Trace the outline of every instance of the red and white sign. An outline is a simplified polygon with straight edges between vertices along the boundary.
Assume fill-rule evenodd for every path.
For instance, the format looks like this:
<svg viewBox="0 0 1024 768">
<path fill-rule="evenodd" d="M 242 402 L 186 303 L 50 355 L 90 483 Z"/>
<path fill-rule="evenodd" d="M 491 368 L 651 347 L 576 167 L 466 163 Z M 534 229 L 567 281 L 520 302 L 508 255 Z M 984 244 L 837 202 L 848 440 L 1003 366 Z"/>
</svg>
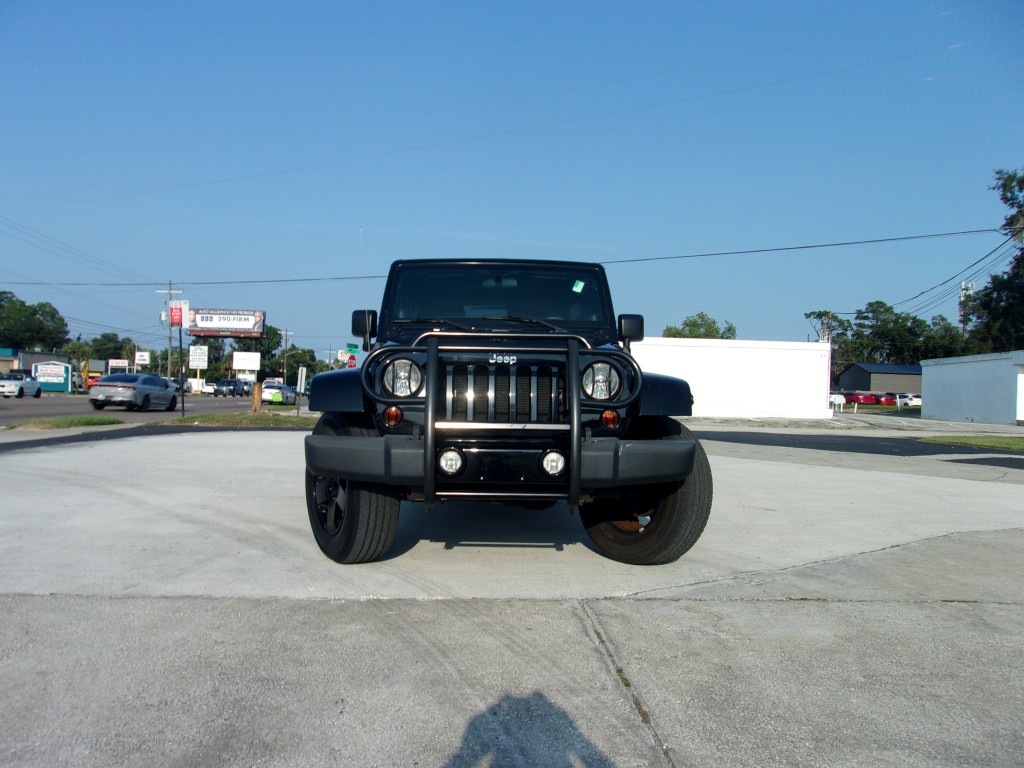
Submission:
<svg viewBox="0 0 1024 768">
<path fill-rule="evenodd" d="M 171 301 L 169 307 L 169 317 L 171 326 L 183 326 L 183 319 L 189 310 L 189 301 Z"/>
<path fill-rule="evenodd" d="M 357 367 L 357 359 L 355 355 L 349 355 L 347 359 L 347 368 L 353 369 Z"/>
</svg>

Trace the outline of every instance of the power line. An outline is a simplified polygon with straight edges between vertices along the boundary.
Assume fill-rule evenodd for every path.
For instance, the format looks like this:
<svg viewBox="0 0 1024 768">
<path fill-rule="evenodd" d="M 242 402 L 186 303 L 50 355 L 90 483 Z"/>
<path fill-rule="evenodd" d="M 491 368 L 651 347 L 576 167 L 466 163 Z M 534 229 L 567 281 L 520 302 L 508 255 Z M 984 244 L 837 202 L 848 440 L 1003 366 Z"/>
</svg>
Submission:
<svg viewBox="0 0 1024 768">
<path fill-rule="evenodd" d="M 766 254 L 807 250 L 870 245 L 970 235 L 999 232 L 999 229 L 979 229 L 940 233 L 860 240 L 780 247 L 717 252 L 707 252 L 692 254 L 657 257 L 642 257 L 626 259 L 600 261 L 603 265 L 664 261 L 726 256 Z"/>
<path fill-rule="evenodd" d="M 699 253 L 657 257 L 641 257 L 599 261 L 604 265 L 609 265 L 732 256 L 780 253 L 820 249 L 840 248 L 983 234 L 996 233 L 1000 229 L 977 229 L 940 233 L 857 240 L 755 249 Z M 206 281 L 176 281 L 177 285 L 188 287 L 203 286 L 227 286 L 300 284 L 378 279 L 386 279 L 386 274 L 371 275 L 354 275 L 302 278 L 278 278 L 255 280 Z M 10 285 L 56 287 L 128 287 L 137 288 L 162 286 L 163 282 L 115 283 L 23 281 L 6 283 Z"/>
</svg>

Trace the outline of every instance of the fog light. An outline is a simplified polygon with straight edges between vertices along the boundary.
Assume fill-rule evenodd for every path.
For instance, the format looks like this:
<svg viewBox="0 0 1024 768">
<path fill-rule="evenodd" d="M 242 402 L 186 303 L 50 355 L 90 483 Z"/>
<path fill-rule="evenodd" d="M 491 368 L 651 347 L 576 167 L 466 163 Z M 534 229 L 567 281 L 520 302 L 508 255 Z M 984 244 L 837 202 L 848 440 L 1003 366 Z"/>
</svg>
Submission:
<svg viewBox="0 0 1024 768">
<path fill-rule="evenodd" d="M 442 451 L 438 458 L 438 468 L 444 474 L 451 476 L 458 474 L 463 469 L 464 463 L 464 459 L 461 453 L 457 449 L 449 448 Z"/>
<path fill-rule="evenodd" d="M 616 411 L 606 410 L 601 413 L 600 420 L 603 427 L 607 429 L 616 429 L 620 423 L 620 416 Z"/>
<path fill-rule="evenodd" d="M 398 406 L 388 406 L 383 413 L 383 419 L 385 424 L 390 427 L 393 427 L 399 424 L 403 418 L 403 412 Z"/>
<path fill-rule="evenodd" d="M 550 450 L 541 457 L 541 467 L 544 472 L 552 477 L 560 475 L 565 470 L 566 462 L 564 455 L 560 452 L 556 450 Z"/>
</svg>

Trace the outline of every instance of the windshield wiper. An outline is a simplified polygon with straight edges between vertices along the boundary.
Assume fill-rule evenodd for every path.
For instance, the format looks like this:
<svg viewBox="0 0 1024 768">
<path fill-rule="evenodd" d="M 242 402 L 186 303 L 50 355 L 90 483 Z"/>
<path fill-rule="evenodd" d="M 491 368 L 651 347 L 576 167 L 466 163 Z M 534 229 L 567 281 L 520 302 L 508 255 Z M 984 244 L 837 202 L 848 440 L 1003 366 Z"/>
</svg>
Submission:
<svg viewBox="0 0 1024 768">
<path fill-rule="evenodd" d="M 535 318 L 516 316 L 487 316 L 480 319 L 490 321 L 506 321 L 515 323 L 540 325 L 541 326 L 560 333 L 567 333 L 568 331 L 547 321 Z"/>
</svg>

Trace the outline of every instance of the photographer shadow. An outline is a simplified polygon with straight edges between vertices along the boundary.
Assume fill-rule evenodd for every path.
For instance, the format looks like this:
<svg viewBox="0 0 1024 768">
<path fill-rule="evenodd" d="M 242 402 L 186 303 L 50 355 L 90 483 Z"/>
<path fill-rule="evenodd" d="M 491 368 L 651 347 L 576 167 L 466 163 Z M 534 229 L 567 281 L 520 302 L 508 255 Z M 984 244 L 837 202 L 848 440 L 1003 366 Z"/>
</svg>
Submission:
<svg viewBox="0 0 1024 768">
<path fill-rule="evenodd" d="M 444 768 L 467 768 L 484 765 L 494 768 L 517 768 L 521 766 L 544 766 L 551 768 L 582 766 L 589 768 L 615 768 L 615 763 L 581 732 L 576 723 L 566 711 L 555 705 L 542 692 L 536 691 L 524 697 L 505 696 L 469 721 L 463 735 L 460 747 L 444 764 Z"/>
</svg>

